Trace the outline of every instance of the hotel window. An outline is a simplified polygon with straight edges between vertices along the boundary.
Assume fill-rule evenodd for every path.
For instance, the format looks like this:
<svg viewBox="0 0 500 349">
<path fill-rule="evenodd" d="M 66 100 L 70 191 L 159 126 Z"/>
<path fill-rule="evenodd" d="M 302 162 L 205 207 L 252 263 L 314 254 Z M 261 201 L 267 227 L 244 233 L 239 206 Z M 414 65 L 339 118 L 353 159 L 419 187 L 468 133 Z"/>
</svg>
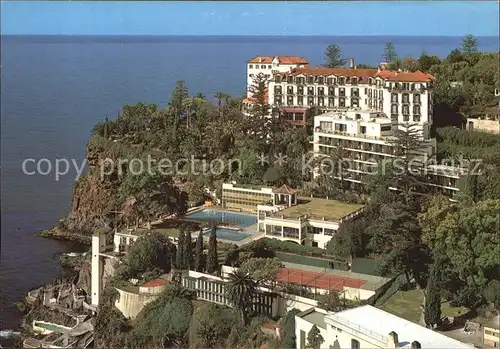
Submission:
<svg viewBox="0 0 500 349">
<path fill-rule="evenodd" d="M 345 83 L 345 78 L 344 77 L 340 77 L 338 80 L 339 84 L 342 85 Z"/>
<path fill-rule="evenodd" d="M 391 96 L 391 102 L 396 103 L 398 103 L 398 94 L 396 93 L 392 93 Z"/>
<path fill-rule="evenodd" d="M 341 97 L 339 99 L 339 107 L 345 107 L 345 98 Z"/>
<path fill-rule="evenodd" d="M 345 88 L 339 88 L 339 95 L 343 97 L 345 96 Z"/>
<path fill-rule="evenodd" d="M 303 95 L 304 93 L 304 87 L 302 86 L 298 86 L 297 89 L 297 94 L 299 95 Z"/>
<path fill-rule="evenodd" d="M 391 107 L 391 114 L 397 114 L 399 113 L 398 109 L 398 105 L 396 104 L 392 104 Z"/>
<path fill-rule="evenodd" d="M 357 98 L 352 98 L 351 101 L 351 107 L 356 108 L 360 107 L 359 106 L 359 99 Z"/>
<path fill-rule="evenodd" d="M 368 107 L 371 108 L 372 108 L 372 99 L 369 99 L 368 103 Z"/>
<path fill-rule="evenodd" d="M 420 94 L 414 94 L 413 99 L 413 103 L 421 103 Z"/>
<path fill-rule="evenodd" d="M 287 105 L 293 105 L 293 97 L 291 96 L 287 96 Z"/>
<path fill-rule="evenodd" d="M 328 106 L 330 107 L 334 107 L 335 103 L 334 102 L 334 98 L 328 98 Z"/>
<path fill-rule="evenodd" d="M 265 65 L 261 65 L 261 69 L 265 69 L 267 67 Z"/>
<path fill-rule="evenodd" d="M 249 65 L 249 69 L 253 69 L 253 65 Z"/>
<path fill-rule="evenodd" d="M 281 105 L 282 103 L 282 98 L 280 95 L 279 97 L 275 97 L 275 100 L 276 104 Z"/>
<path fill-rule="evenodd" d="M 287 80 L 288 83 L 292 83 L 293 81 L 293 76 L 289 76 L 288 75 Z"/>
<path fill-rule="evenodd" d="M 366 134 L 366 126 L 361 126 L 360 130 L 361 134 Z"/>
<path fill-rule="evenodd" d="M 308 87 L 308 95 L 310 96 L 314 95 L 314 87 Z"/>
<path fill-rule="evenodd" d="M 330 96 L 334 96 L 335 94 L 335 88 L 333 87 L 329 87 L 328 90 L 328 95 Z"/>
<path fill-rule="evenodd" d="M 351 96 L 355 97 L 359 97 L 359 89 L 357 88 L 352 88 L 351 91 Z"/>
<path fill-rule="evenodd" d="M 327 83 L 328 85 L 332 85 L 333 83 L 333 78 L 327 78 Z"/>
<path fill-rule="evenodd" d="M 407 105 L 403 105 L 402 110 L 403 115 L 409 115 L 409 106 Z"/>
<path fill-rule="evenodd" d="M 322 77 L 318 77 L 318 84 L 323 84 L 324 82 L 324 77 L 320 76 Z"/>
<path fill-rule="evenodd" d="M 351 80 L 351 84 L 353 85 L 357 85 L 358 81 L 358 78 L 356 77 L 352 77 Z"/>
<path fill-rule="evenodd" d="M 297 104 L 300 106 L 304 105 L 303 104 L 303 98 L 302 96 L 298 96 L 297 99 Z"/>
<path fill-rule="evenodd" d="M 273 67 L 270 65 L 268 65 L 267 68 L 270 69 Z"/>
<path fill-rule="evenodd" d="M 280 83 L 281 81 L 281 76 L 280 75 L 276 75 L 275 78 L 275 82 Z"/>
<path fill-rule="evenodd" d="M 403 93 L 402 98 L 402 102 L 405 103 L 409 103 L 409 94 L 407 93 Z"/>
<path fill-rule="evenodd" d="M 308 84 L 310 84 L 314 83 L 314 77 L 312 76 L 308 76 L 307 80 Z"/>
<path fill-rule="evenodd" d="M 321 130 L 330 131 L 332 130 L 333 123 L 332 122 L 324 121 L 320 121 L 320 128 Z"/>
<path fill-rule="evenodd" d="M 294 93 L 294 89 L 293 86 L 287 86 L 287 94 L 292 94 Z"/>
<path fill-rule="evenodd" d="M 314 103 L 314 98 L 312 97 L 308 97 L 308 106 L 312 106 Z"/>
<path fill-rule="evenodd" d="M 355 339 L 351 339 L 351 349 L 360 349 L 360 343 L 359 341 Z"/>
<path fill-rule="evenodd" d="M 370 89 L 368 89 L 368 97 L 372 97 L 372 90 Z"/>
<path fill-rule="evenodd" d="M 386 131 L 390 131 L 391 129 L 391 125 L 383 125 L 385 126 L 381 126 L 381 130 L 382 132 Z"/>
<path fill-rule="evenodd" d="M 304 84 L 305 81 L 303 80 L 306 78 L 302 77 L 297 77 L 296 80 L 297 78 L 297 83 L 300 84 Z"/>
<path fill-rule="evenodd" d="M 414 105 L 413 108 L 413 114 L 418 115 L 422 114 L 421 113 L 420 109 L 420 105 Z"/>
<path fill-rule="evenodd" d="M 324 98 L 322 97 L 318 97 L 318 105 L 320 106 L 324 106 Z"/>
<path fill-rule="evenodd" d="M 318 87 L 318 95 L 323 96 L 324 96 L 324 88 L 322 87 Z"/>
</svg>

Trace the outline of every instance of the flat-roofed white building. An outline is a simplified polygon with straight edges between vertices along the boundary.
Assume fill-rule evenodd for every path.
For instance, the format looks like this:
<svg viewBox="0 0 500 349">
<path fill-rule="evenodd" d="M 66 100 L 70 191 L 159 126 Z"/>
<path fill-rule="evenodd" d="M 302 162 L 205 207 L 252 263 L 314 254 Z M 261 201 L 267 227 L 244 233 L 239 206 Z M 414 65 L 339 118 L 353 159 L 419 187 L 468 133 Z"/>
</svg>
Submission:
<svg viewBox="0 0 500 349">
<path fill-rule="evenodd" d="M 307 335 L 312 325 L 316 325 L 323 333 L 324 341 L 320 348 L 325 349 L 336 348 L 367 349 L 382 348 L 441 349 L 445 348 L 462 349 L 470 349 L 475 347 L 470 344 L 466 344 L 414 323 L 369 305 L 359 307 L 322 316 L 322 312 L 314 309 L 310 312 L 304 312 L 296 315 L 296 334 L 297 338 L 296 349 L 305 349 L 307 342 Z"/>
<path fill-rule="evenodd" d="M 349 204 L 335 200 L 322 199 L 318 198 L 299 197 L 295 200 L 293 205 L 258 205 L 258 232 L 265 232 L 266 237 L 273 238 L 284 241 L 291 241 L 301 244 L 310 244 L 315 247 L 326 248 L 326 245 L 336 233 L 342 223 L 348 220 L 353 219 L 362 213 L 363 205 Z"/>
</svg>

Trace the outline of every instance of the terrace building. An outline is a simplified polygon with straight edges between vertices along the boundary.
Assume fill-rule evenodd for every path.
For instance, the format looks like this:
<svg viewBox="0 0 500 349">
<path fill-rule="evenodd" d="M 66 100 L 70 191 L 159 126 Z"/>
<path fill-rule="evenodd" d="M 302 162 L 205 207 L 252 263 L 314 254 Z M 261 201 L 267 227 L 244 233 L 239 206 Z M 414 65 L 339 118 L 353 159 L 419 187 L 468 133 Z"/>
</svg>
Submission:
<svg viewBox="0 0 500 349">
<path fill-rule="evenodd" d="M 327 244 L 335 234 L 342 223 L 348 220 L 353 219 L 363 212 L 363 205 L 349 204 L 333 200 L 315 198 L 299 197 L 293 200 L 294 205 L 259 205 L 257 209 L 258 211 L 258 231 L 265 234 L 266 237 L 273 238 L 285 241 L 291 241 L 304 245 L 306 244 L 321 248 L 325 248 Z"/>
<path fill-rule="evenodd" d="M 333 168 L 323 165 L 318 170 L 331 175 L 338 179 L 349 182 L 353 187 L 361 186 L 363 177 L 377 171 L 379 164 L 386 160 L 390 160 L 396 157 L 396 152 L 394 131 L 396 127 L 391 119 L 384 113 L 380 111 L 372 111 L 361 110 L 357 111 L 343 111 L 329 112 L 314 117 L 313 142 L 313 151 L 319 157 L 341 157 L 343 168 L 337 173 L 328 172 Z M 436 150 L 435 139 L 422 138 L 423 147 L 411 154 L 414 165 L 423 169 L 431 186 L 437 190 L 451 197 L 458 191 L 458 181 L 465 171 L 457 167 L 433 165 L 426 165 L 426 161 L 432 157 Z M 324 164 L 328 165 L 326 159 Z"/>
<path fill-rule="evenodd" d="M 475 347 L 451 338 L 369 305 L 368 305 L 334 313 L 325 314 L 323 310 L 315 308 L 297 314 L 295 319 L 296 349 L 305 349 L 307 345 L 307 335 L 314 324 L 319 329 L 324 341 L 319 349 L 335 348 L 368 349 L 380 348 L 435 349 L 449 348 L 460 349 L 470 349 Z"/>
</svg>

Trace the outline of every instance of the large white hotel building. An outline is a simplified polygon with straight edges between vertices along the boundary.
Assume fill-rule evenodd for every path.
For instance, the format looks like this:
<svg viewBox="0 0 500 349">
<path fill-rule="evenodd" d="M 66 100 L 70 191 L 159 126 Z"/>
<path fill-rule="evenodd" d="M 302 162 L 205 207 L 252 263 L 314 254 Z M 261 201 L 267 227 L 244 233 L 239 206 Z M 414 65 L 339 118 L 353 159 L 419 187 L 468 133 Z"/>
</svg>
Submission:
<svg viewBox="0 0 500 349">
<path fill-rule="evenodd" d="M 281 56 L 269 57 L 257 56 L 247 62 L 247 97 L 243 103 L 247 107 L 254 103 L 250 90 L 254 77 L 261 72 L 268 78 L 267 101 L 283 121 L 299 127 L 305 127 L 309 118 L 314 117 L 313 126 L 313 147 L 315 154 L 328 156 L 337 147 L 342 147 L 353 165 L 349 169 L 349 175 L 341 178 L 352 183 L 361 183 L 361 177 L 372 171 L 375 165 L 385 158 L 394 157 L 393 136 L 394 130 L 410 125 L 419 132 L 425 145 L 420 154 L 432 157 L 436 150 L 435 140 L 431 138 L 431 129 L 433 118 L 433 76 L 419 71 L 413 72 L 385 70 L 383 64 L 377 69 L 359 69 L 355 67 L 353 59 L 349 60 L 349 68 L 335 68 L 311 67 L 305 58 L 293 56 Z M 459 168 L 435 165 L 426 167 L 428 179 L 431 186 L 452 197 L 457 191 L 457 181 L 465 172 Z M 312 116 L 311 111 L 314 106 L 315 111 L 321 115 Z"/>
</svg>

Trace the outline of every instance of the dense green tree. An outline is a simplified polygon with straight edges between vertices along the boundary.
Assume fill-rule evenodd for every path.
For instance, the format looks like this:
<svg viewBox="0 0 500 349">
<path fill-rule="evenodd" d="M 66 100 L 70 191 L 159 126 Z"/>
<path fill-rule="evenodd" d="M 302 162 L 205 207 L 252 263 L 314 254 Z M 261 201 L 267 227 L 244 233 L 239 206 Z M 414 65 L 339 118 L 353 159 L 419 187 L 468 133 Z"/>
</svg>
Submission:
<svg viewBox="0 0 500 349">
<path fill-rule="evenodd" d="M 203 232 L 201 229 L 200 231 L 197 238 L 195 250 L 195 260 L 194 267 L 195 271 L 202 272 L 203 272 L 204 268 L 204 247 Z"/>
<path fill-rule="evenodd" d="M 280 331 L 280 335 L 281 343 L 283 348 L 296 348 L 295 324 L 295 316 L 301 311 L 295 308 L 288 311 L 283 317 L 281 321 Z"/>
<path fill-rule="evenodd" d="M 330 311 L 336 312 L 344 310 L 348 308 L 348 303 L 346 299 L 338 292 L 334 290 L 330 290 L 329 292 L 318 299 L 318 307 L 325 310 Z"/>
<path fill-rule="evenodd" d="M 192 239 L 191 234 L 189 230 L 186 230 L 184 234 L 184 251 L 183 255 L 184 261 L 184 268 L 186 269 L 190 269 L 194 267 L 193 248 L 192 243 Z"/>
<path fill-rule="evenodd" d="M 159 270 L 159 273 L 166 273 L 170 272 L 171 264 L 171 257 L 167 242 L 167 238 L 160 233 L 154 231 L 144 236 L 139 238 L 131 247 L 124 262 L 121 270 L 125 270 L 122 275 L 124 279 L 135 278 L 140 277 L 141 274 L 150 271 Z"/>
<path fill-rule="evenodd" d="M 229 274 L 225 292 L 226 296 L 234 307 L 239 310 L 243 324 L 248 324 L 248 318 L 252 310 L 253 300 L 257 291 L 257 283 L 250 274 L 240 269 L 238 269 Z"/>
<path fill-rule="evenodd" d="M 268 78 L 264 73 L 259 73 L 254 76 L 252 84 L 249 89 L 250 94 L 254 100 L 253 108 L 251 113 L 253 118 L 253 122 L 257 122 L 257 125 L 263 126 L 263 122 L 270 111 L 270 106 L 269 104 L 267 86 L 268 82 Z"/>
<path fill-rule="evenodd" d="M 186 269 L 185 260 L 186 260 L 185 255 L 186 249 L 185 245 L 186 245 L 184 229 L 181 226 L 181 230 L 179 232 L 177 247 L 176 261 L 176 265 L 177 269 L 183 270 Z"/>
<path fill-rule="evenodd" d="M 429 327 L 433 328 L 436 326 L 440 325 L 441 319 L 441 304 L 440 281 L 441 281 L 440 276 L 442 264 L 441 265 L 439 257 L 434 263 L 430 269 L 430 274 L 425 292 L 425 297 L 424 318 L 425 324 Z"/>
<path fill-rule="evenodd" d="M 307 344 L 306 348 L 313 349 L 319 349 L 321 345 L 324 341 L 324 339 L 320 333 L 320 332 L 316 325 L 313 325 L 307 336 Z"/>
<path fill-rule="evenodd" d="M 198 308 L 194 313 L 189 331 L 190 344 L 192 347 L 211 348 L 223 348 L 226 341 L 231 333 L 232 327 L 237 329 L 240 321 L 238 314 L 235 310 L 212 303 L 207 303 Z"/>
<path fill-rule="evenodd" d="M 167 343 L 176 339 L 181 341 L 189 327 L 193 311 L 193 306 L 190 300 L 182 298 L 160 297 L 158 299 L 146 305 L 137 316 L 136 325 L 132 333 L 135 347 L 142 347 L 153 344 L 159 347 L 164 347 Z"/>
<path fill-rule="evenodd" d="M 431 68 L 431 67 L 440 63 L 440 59 L 436 56 L 430 56 L 424 51 L 423 51 L 420 56 L 417 63 L 418 63 L 418 69 L 424 72 L 428 72 Z"/>
<path fill-rule="evenodd" d="M 348 221 L 341 225 L 340 225 L 339 229 L 332 239 L 327 243 L 326 250 L 331 254 L 339 257 L 354 258 L 355 256 L 359 256 L 363 254 L 367 238 L 364 233 L 367 223 L 365 218 Z"/>
<path fill-rule="evenodd" d="M 279 259 L 275 258 L 249 258 L 242 263 L 240 267 L 242 271 L 251 275 L 254 279 L 260 283 L 267 285 L 273 285 L 276 279 L 276 277 L 279 271 L 284 265 Z"/>
<path fill-rule="evenodd" d="M 498 242 L 498 236 L 500 200 L 486 200 L 467 205 L 446 205 L 443 199 L 437 199 L 432 201 L 420 219 L 423 230 L 423 239 L 434 249 L 440 247 L 448 263 L 445 284 L 446 289 L 453 290 L 449 294 L 457 304 L 475 307 L 485 300 L 483 291 L 490 281 L 498 277 L 496 271 L 500 249 Z"/>
<path fill-rule="evenodd" d="M 398 57 L 396 53 L 395 49 L 392 43 L 393 42 L 387 42 L 384 48 L 384 53 L 383 57 L 385 62 L 387 63 L 391 63 L 395 61 Z"/>
<path fill-rule="evenodd" d="M 331 44 L 326 48 L 325 55 L 324 60 L 325 58 L 325 65 L 323 66 L 330 68 L 336 68 L 345 66 L 347 59 L 343 58 L 340 46 L 339 45 Z"/>
<path fill-rule="evenodd" d="M 210 273 L 215 273 L 219 271 L 218 255 L 217 250 L 217 246 L 216 225 L 214 224 L 213 223 L 209 238 L 208 246 L 207 265 L 207 272 Z"/>
<path fill-rule="evenodd" d="M 477 39 L 471 34 L 469 34 L 463 38 L 461 50 L 466 54 L 470 54 L 474 53 L 478 51 L 477 46 Z"/>
</svg>

